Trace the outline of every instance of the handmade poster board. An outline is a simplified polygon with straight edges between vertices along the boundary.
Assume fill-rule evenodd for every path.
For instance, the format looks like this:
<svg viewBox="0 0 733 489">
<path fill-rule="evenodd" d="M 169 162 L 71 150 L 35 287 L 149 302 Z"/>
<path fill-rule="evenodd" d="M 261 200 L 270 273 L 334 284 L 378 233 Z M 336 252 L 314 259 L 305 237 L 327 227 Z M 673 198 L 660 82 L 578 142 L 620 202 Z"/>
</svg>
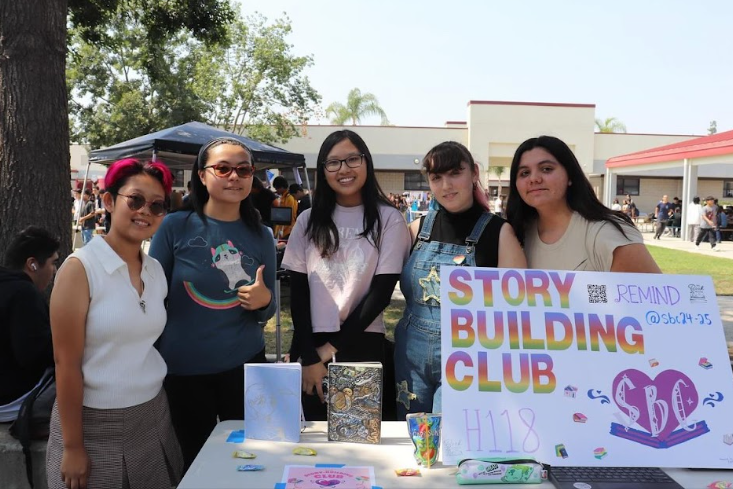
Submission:
<svg viewBox="0 0 733 489">
<path fill-rule="evenodd" d="M 441 267 L 442 401 L 443 422 L 441 451 L 444 463 L 455 464 L 463 458 L 527 456 L 558 466 L 594 466 L 733 467 L 733 377 L 712 280 L 706 276 L 693 276 Z"/>
</svg>

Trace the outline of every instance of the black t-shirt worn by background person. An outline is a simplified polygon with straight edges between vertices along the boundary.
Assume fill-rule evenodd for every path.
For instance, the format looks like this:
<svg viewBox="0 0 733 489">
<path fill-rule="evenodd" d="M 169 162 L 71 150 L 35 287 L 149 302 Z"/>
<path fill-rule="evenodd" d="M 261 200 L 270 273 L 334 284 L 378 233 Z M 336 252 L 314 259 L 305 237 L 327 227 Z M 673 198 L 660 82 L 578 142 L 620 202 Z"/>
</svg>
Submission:
<svg viewBox="0 0 733 489">
<path fill-rule="evenodd" d="M 429 240 L 452 244 L 465 245 L 465 240 L 470 234 L 482 213 L 487 212 L 479 205 L 474 203 L 474 206 L 466 211 L 458 213 L 451 213 L 442 208 L 438 211 Z M 502 226 L 507 221 L 494 214 L 481 235 L 476 247 L 476 266 L 485 267 L 498 267 L 499 235 Z M 420 230 L 424 226 L 425 215 L 420 220 Z"/>
</svg>

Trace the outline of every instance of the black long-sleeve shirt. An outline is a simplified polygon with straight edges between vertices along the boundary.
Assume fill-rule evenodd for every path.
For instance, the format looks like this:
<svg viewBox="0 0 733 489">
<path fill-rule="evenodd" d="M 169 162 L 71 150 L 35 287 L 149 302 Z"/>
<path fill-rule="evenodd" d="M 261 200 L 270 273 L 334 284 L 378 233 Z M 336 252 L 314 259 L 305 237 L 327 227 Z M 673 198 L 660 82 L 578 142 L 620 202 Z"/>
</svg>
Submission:
<svg viewBox="0 0 733 489">
<path fill-rule="evenodd" d="M 40 379 L 45 369 L 53 365 L 53 353 L 48 306 L 44 296 L 35 286 L 28 275 L 21 271 L 15 271 L 0 267 L 0 405 L 8 404 L 31 390 Z"/>
<path fill-rule="evenodd" d="M 383 274 L 374 276 L 367 294 L 341 325 L 339 333 L 330 336 L 329 342 L 337 349 L 352 345 L 377 317 L 389 304 L 396 284 L 399 279 L 399 274 Z M 291 313 L 295 330 L 290 354 L 293 361 L 298 357 L 302 358 L 302 366 L 308 366 L 320 362 L 315 343 L 313 337 L 311 318 L 310 291 L 307 274 L 290 271 L 291 289 Z"/>
</svg>

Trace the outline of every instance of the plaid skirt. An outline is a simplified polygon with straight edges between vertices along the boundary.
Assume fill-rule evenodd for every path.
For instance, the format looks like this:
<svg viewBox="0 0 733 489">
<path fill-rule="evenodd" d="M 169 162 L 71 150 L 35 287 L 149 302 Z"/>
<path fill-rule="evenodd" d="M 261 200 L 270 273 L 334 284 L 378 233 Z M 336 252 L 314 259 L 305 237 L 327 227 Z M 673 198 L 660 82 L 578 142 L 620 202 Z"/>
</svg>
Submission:
<svg viewBox="0 0 733 489">
<path fill-rule="evenodd" d="M 117 409 L 98 409 L 82 407 L 84 445 L 91 462 L 91 468 L 88 483 L 89 489 L 142 489 L 175 487 L 182 477 L 183 463 L 180 447 L 171 423 L 166 393 L 162 389 L 155 398 L 140 405 Z M 57 404 L 54 404 L 50 424 L 50 430 L 46 458 L 48 489 L 66 489 L 60 470 L 63 452 L 63 442 Z"/>
</svg>

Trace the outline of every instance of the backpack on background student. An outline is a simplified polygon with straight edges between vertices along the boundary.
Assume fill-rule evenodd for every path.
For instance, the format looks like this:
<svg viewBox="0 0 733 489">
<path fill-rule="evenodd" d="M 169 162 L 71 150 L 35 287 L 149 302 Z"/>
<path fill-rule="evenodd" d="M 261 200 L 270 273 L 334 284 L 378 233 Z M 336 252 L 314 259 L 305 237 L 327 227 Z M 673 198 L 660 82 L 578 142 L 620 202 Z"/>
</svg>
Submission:
<svg viewBox="0 0 733 489">
<path fill-rule="evenodd" d="M 44 440 L 48 438 L 51 413 L 56 397 L 55 369 L 50 366 L 44 373 L 39 382 L 23 401 L 16 420 L 11 425 L 9 431 L 11 435 L 20 441 L 25 458 L 27 478 L 31 488 L 34 488 L 33 479 L 32 459 L 30 449 L 32 440 Z"/>
</svg>

